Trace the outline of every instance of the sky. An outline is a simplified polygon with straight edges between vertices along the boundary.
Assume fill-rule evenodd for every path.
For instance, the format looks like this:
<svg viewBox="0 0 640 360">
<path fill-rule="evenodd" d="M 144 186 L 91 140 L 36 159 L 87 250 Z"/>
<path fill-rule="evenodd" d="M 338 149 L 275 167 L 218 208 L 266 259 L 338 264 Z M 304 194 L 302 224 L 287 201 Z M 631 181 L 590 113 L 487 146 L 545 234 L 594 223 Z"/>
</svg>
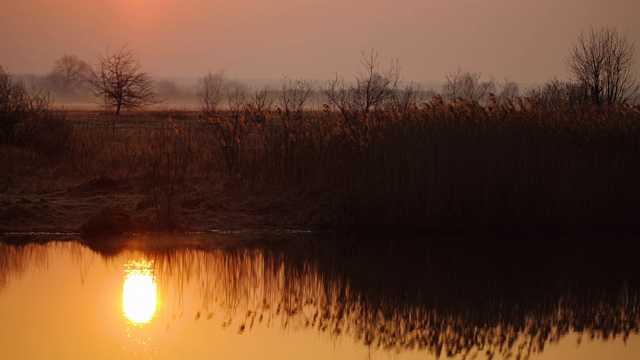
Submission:
<svg viewBox="0 0 640 360">
<path fill-rule="evenodd" d="M 0 0 L 0 66 L 15 74 L 31 73 L 44 74 L 52 69 L 55 60 L 66 54 L 72 54 L 89 63 L 96 63 L 96 54 L 119 48 L 125 44 L 136 52 L 144 68 L 156 76 L 197 77 L 221 70 L 231 79 L 312 79 L 325 80 L 339 75 L 352 79 L 358 70 L 363 53 L 376 52 L 382 68 L 388 68 L 393 60 L 398 60 L 404 81 L 444 81 L 445 75 L 459 68 L 503 80 L 508 79 L 523 84 L 544 82 L 556 76 L 560 79 L 569 79 L 564 63 L 571 45 L 581 31 L 610 25 L 628 33 L 628 38 L 636 43 L 636 73 L 640 74 L 640 1 L 635 0 L 250 0 Z"/>
</svg>

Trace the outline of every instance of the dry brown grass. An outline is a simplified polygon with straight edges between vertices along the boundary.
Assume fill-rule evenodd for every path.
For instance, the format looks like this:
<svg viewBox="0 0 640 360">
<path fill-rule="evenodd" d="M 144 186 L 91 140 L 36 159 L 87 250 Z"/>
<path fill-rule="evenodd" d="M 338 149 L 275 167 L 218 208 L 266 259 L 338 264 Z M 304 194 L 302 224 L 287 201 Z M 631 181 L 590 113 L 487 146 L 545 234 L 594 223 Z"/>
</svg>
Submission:
<svg viewBox="0 0 640 360">
<path fill-rule="evenodd" d="M 270 109 L 258 111 L 249 106 L 207 117 L 191 111 L 143 112 L 116 117 L 96 112 L 70 112 L 67 116 L 74 129 L 64 158 L 45 159 L 19 150 L 4 148 L 1 164 L 10 183 L 41 184 L 43 176 L 70 187 L 103 177 L 130 184 L 124 191 L 135 195 L 126 208 L 154 218 L 156 230 L 188 228 L 190 220 L 198 223 L 198 228 L 212 227 L 196 214 L 232 212 L 271 216 L 270 225 L 328 229 L 473 231 L 482 230 L 562 230 L 615 229 L 640 225 L 640 111 L 624 108 L 582 108 L 547 110 L 521 99 L 501 104 L 489 101 L 487 107 L 462 100 L 449 104 L 437 98 L 402 112 L 389 109 L 350 119 L 328 109 L 292 113 Z M 252 219 L 250 226 L 266 226 Z M 223 223 L 212 221 L 211 226 L 225 227 Z"/>
</svg>

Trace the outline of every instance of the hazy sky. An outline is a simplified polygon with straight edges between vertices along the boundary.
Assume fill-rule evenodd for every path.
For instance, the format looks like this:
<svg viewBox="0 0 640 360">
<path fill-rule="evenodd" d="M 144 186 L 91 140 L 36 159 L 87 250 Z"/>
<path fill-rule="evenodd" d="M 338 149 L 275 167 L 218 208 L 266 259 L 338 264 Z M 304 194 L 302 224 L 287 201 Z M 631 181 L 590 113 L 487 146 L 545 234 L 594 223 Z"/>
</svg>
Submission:
<svg viewBox="0 0 640 360">
<path fill-rule="evenodd" d="M 562 60 L 568 56 L 568 48 L 581 30 L 591 27 L 614 26 L 627 31 L 629 38 L 636 41 L 636 71 L 640 74 L 640 0 L 297 0 L 0 0 L 0 64 L 13 73 L 45 73 L 51 70 L 55 60 L 65 54 L 74 54 L 93 64 L 98 52 L 117 48 L 126 43 L 137 52 L 143 65 L 155 75 L 198 77 L 224 68 L 227 77 L 278 79 L 283 77 L 328 79 L 338 73 L 350 78 L 355 74 L 363 51 L 377 50 L 382 65 L 388 66 L 392 59 L 399 59 L 404 80 L 439 81 L 459 66 L 465 70 L 480 71 L 501 80 L 507 77 L 521 83 L 544 82 L 555 75 L 562 79 L 568 77 Z"/>
</svg>

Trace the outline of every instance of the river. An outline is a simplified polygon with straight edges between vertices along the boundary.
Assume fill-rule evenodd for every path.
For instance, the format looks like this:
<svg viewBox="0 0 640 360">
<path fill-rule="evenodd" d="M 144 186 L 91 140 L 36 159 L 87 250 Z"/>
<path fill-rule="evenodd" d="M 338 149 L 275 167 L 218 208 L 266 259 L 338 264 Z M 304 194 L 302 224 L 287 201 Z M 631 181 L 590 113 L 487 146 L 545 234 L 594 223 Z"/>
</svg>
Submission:
<svg viewBox="0 0 640 360">
<path fill-rule="evenodd" d="M 83 240 L 71 235 L 40 235 L 35 241 L 25 236 L 5 236 L 0 245 L 0 359 L 447 359 L 640 359 L 640 272 L 638 247 L 631 236 L 525 236 L 488 235 L 469 238 L 437 236 L 403 237 L 254 232 L 171 235 L 135 235 L 114 239 Z"/>
</svg>

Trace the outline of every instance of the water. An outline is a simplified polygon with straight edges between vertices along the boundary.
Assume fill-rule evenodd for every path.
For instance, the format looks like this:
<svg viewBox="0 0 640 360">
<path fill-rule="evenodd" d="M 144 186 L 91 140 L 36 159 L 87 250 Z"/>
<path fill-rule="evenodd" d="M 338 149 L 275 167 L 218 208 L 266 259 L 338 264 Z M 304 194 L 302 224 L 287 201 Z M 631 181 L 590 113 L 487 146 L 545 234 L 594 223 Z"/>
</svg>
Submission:
<svg viewBox="0 0 640 360">
<path fill-rule="evenodd" d="M 0 359 L 352 359 L 604 359 L 640 359 L 640 271 L 637 264 L 639 249 L 618 238 L 597 239 L 536 237 L 512 239 L 493 237 L 462 239 L 435 237 L 424 240 L 356 238 L 267 233 L 263 234 L 215 234 L 174 238 L 147 235 L 87 242 L 61 241 L 20 244 L 0 243 Z"/>
</svg>

